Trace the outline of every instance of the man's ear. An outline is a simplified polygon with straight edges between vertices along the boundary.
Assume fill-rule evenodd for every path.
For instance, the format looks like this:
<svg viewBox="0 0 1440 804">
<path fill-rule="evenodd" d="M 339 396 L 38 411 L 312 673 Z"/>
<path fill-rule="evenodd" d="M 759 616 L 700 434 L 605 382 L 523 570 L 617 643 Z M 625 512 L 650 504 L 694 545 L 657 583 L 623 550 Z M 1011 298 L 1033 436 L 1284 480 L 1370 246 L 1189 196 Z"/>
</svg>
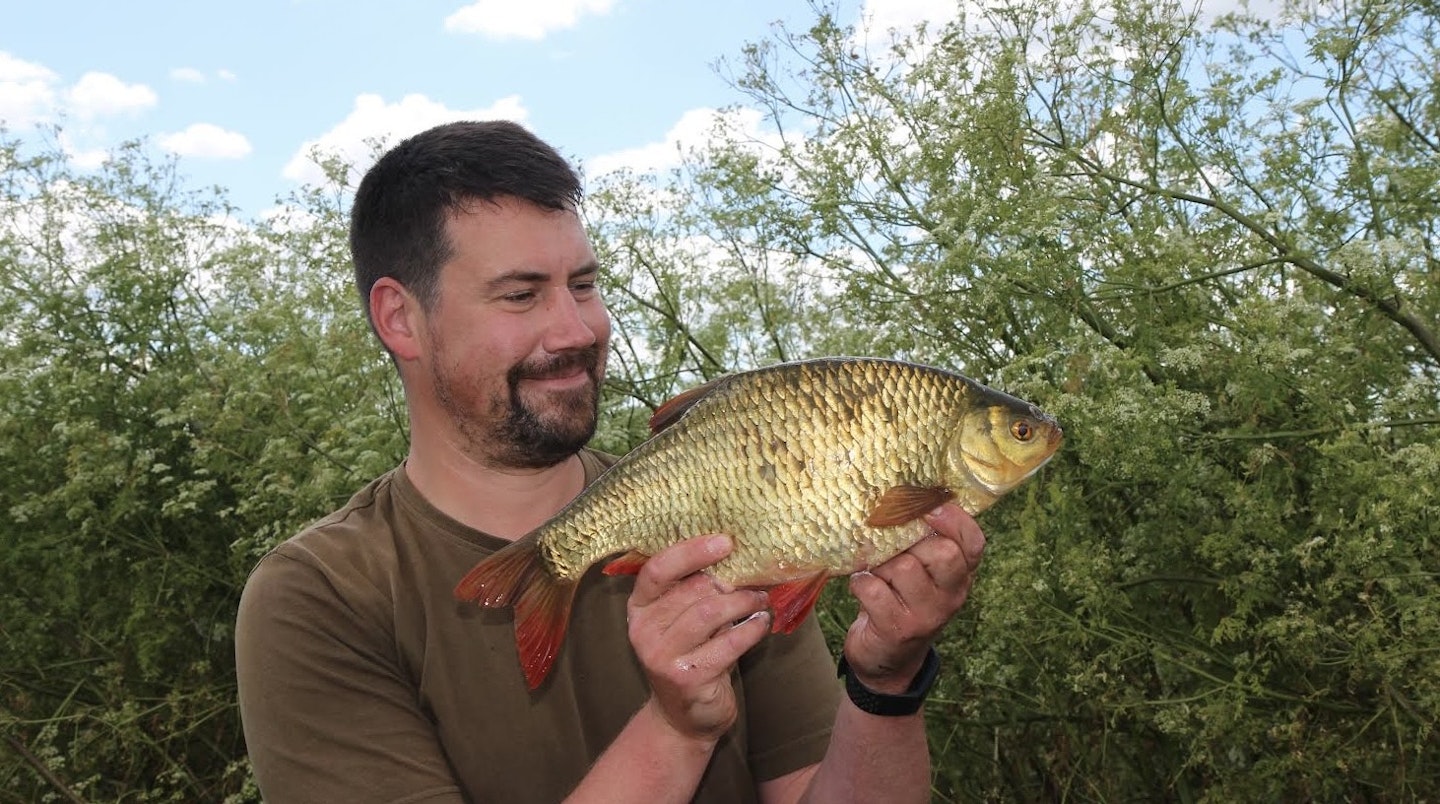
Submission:
<svg viewBox="0 0 1440 804">
<path fill-rule="evenodd" d="M 382 277 L 375 282 L 369 294 L 369 306 L 371 318 L 377 335 L 398 361 L 415 360 L 421 353 L 423 345 L 421 339 L 424 328 L 424 312 L 417 298 L 403 285 L 391 277 Z"/>
</svg>

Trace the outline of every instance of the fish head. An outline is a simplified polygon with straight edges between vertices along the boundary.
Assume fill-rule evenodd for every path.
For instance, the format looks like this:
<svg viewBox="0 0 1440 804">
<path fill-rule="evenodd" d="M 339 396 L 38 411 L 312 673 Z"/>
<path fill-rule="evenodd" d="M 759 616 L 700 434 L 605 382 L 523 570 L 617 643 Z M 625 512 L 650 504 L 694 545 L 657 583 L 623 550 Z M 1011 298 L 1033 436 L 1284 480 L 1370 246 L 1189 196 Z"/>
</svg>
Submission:
<svg viewBox="0 0 1440 804">
<path fill-rule="evenodd" d="M 1041 468 L 1054 454 L 1063 440 L 1063 433 L 1055 418 L 1020 400 L 998 395 L 1000 399 L 988 400 L 971 408 L 963 415 L 958 432 L 950 442 L 948 459 L 952 469 L 971 479 L 994 499 L 1018 485 Z"/>
</svg>

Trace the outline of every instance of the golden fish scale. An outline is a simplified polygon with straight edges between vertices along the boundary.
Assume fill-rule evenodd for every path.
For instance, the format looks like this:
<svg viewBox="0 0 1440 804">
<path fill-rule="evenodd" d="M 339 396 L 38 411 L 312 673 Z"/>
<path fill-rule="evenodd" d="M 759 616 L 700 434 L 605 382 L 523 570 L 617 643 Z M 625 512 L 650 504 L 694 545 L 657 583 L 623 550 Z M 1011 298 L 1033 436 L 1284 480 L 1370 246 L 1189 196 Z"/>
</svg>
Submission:
<svg viewBox="0 0 1440 804">
<path fill-rule="evenodd" d="M 883 361 L 826 359 L 736 375 L 695 404 L 684 417 L 634 451 L 538 533 L 544 559 L 555 577 L 575 578 L 605 555 L 635 549 L 650 556 L 681 538 L 721 531 L 733 537 L 735 551 L 711 570 L 716 577 L 737 585 L 771 584 L 824 571 L 839 575 L 876 564 L 908 547 L 928 529 L 920 520 L 893 527 L 873 528 L 863 523 L 881 495 L 896 485 L 947 486 L 960 480 L 943 476 L 943 448 L 965 411 L 977 403 L 963 378 L 923 367 Z"/>
</svg>

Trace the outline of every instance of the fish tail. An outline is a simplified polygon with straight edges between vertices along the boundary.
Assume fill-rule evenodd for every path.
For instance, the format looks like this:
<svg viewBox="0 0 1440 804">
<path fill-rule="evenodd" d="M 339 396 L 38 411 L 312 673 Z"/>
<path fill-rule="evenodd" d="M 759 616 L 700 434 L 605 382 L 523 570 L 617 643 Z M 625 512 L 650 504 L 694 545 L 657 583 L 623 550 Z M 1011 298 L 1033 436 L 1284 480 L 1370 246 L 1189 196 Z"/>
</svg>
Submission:
<svg viewBox="0 0 1440 804">
<path fill-rule="evenodd" d="M 537 538 L 531 535 L 516 541 L 480 562 L 463 577 L 454 590 L 455 599 L 493 608 L 509 606 L 514 607 L 516 647 L 528 688 L 534 690 L 543 682 L 554 664 L 566 631 L 578 582 L 557 578 L 541 564 Z"/>
<path fill-rule="evenodd" d="M 528 686 L 532 690 L 537 688 L 549 673 L 557 656 L 566 631 L 578 583 L 574 581 L 562 581 L 546 573 L 540 573 L 540 582 L 530 584 L 522 593 L 515 606 L 515 629 L 517 648 Z"/>
</svg>

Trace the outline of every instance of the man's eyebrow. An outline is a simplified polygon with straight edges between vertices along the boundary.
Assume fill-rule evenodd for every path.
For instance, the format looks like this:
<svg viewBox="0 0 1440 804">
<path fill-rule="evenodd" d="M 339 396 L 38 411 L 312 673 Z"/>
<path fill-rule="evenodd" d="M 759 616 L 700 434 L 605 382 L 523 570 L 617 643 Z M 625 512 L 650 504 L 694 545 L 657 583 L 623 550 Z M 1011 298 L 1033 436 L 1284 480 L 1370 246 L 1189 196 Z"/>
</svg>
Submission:
<svg viewBox="0 0 1440 804">
<path fill-rule="evenodd" d="M 521 269 L 504 273 L 485 282 L 486 288 L 495 289 L 506 285 L 523 284 L 540 284 L 551 280 L 551 274 L 547 272 Z M 598 263 L 590 262 L 570 272 L 568 279 L 572 280 L 596 274 L 600 271 Z"/>
<path fill-rule="evenodd" d="M 600 268 L 597 262 L 589 262 L 572 271 L 569 276 L 570 280 L 590 275 L 599 273 Z"/>
<path fill-rule="evenodd" d="M 508 285 L 521 284 L 536 284 L 548 281 L 549 274 L 538 271 L 530 271 L 519 270 L 507 272 L 485 281 L 485 287 L 493 289 Z"/>
</svg>

